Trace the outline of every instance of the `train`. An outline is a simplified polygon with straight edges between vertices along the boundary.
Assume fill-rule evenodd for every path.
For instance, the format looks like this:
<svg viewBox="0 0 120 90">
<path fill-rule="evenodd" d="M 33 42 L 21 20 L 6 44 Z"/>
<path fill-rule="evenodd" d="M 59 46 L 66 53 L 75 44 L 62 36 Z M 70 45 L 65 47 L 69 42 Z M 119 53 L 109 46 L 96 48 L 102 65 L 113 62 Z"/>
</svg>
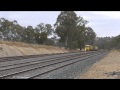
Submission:
<svg viewBox="0 0 120 90">
<path fill-rule="evenodd" d="M 98 46 L 92 45 L 85 45 L 85 51 L 97 51 L 98 50 Z"/>
</svg>

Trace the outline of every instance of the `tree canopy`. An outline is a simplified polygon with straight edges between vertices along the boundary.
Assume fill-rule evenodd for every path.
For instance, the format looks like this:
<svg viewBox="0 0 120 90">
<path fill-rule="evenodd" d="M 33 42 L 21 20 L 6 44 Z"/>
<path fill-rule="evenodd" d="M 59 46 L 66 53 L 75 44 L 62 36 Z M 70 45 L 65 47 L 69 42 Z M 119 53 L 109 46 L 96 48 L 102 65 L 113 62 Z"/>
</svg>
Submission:
<svg viewBox="0 0 120 90">
<path fill-rule="evenodd" d="M 42 44 L 46 43 L 46 39 L 47 40 L 49 35 L 51 35 L 54 31 L 54 29 L 53 29 L 51 24 L 47 24 L 41 23 L 39 24 L 34 28 L 31 26 L 24 27 L 19 25 L 16 20 L 12 21 L 10 21 L 4 18 L 1 18 L 0 21 L 0 37 L 2 40 L 13 41 L 19 41 L 29 43 L 35 43 Z"/>
<path fill-rule="evenodd" d="M 64 43 L 68 49 L 69 48 L 74 49 L 79 47 L 80 49 L 85 45 L 83 44 L 88 43 L 92 44 L 96 36 L 96 35 L 92 28 L 90 27 L 86 27 L 86 24 L 89 22 L 86 20 L 84 20 L 84 18 L 79 16 L 78 18 L 77 14 L 73 11 L 62 11 L 58 16 L 58 17 L 55 24 L 54 23 L 55 29 L 55 33 L 57 33 L 57 34 L 60 38 L 60 42 Z"/>
<path fill-rule="evenodd" d="M 3 40 L 13 41 L 17 41 L 29 43 L 45 44 L 50 45 L 50 44 L 54 45 L 53 39 L 50 39 L 47 37 L 53 34 L 54 35 L 58 35 L 56 36 L 60 37 L 59 41 L 57 45 L 61 45 L 67 47 L 65 48 L 74 49 L 78 48 L 82 49 L 83 48 L 85 44 L 93 44 L 96 36 L 96 34 L 92 28 L 91 27 L 87 27 L 88 21 L 83 18 L 84 17 L 79 16 L 73 11 L 61 11 L 56 20 L 56 21 L 53 28 L 51 24 L 39 23 L 34 29 L 32 25 L 31 27 L 30 25 L 26 27 L 19 25 L 17 21 L 16 20 L 10 21 L 4 18 L 0 18 L 0 38 Z"/>
</svg>

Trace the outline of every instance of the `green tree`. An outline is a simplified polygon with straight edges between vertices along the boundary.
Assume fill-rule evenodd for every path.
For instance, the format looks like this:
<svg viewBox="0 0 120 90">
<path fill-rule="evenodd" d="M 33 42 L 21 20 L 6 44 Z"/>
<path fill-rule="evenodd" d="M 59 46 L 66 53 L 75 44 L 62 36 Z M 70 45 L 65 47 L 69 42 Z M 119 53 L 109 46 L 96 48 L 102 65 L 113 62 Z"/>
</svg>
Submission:
<svg viewBox="0 0 120 90">
<path fill-rule="evenodd" d="M 94 45 L 96 45 L 100 48 L 98 49 L 111 49 L 112 48 L 112 44 L 115 42 L 111 40 L 113 40 L 113 38 L 109 37 L 96 37 L 95 42 L 94 40 Z"/>
<path fill-rule="evenodd" d="M 47 24 L 41 23 L 37 25 L 35 29 L 35 35 L 34 33 L 35 39 L 35 41 L 39 44 L 44 44 L 46 41 L 48 36 L 52 34 L 54 30 L 50 24 Z"/>
<path fill-rule="evenodd" d="M 89 44 L 93 44 L 94 40 L 96 36 L 96 34 L 91 27 L 86 27 L 85 32 L 85 42 Z"/>
<path fill-rule="evenodd" d="M 29 27 L 25 28 L 24 34 L 25 38 L 24 36 L 24 42 L 30 43 L 34 43 L 34 30 L 32 26 L 27 26 Z"/>
<path fill-rule="evenodd" d="M 84 21 L 83 17 L 78 16 L 80 17 L 78 18 L 77 31 L 75 36 L 78 38 L 76 38 L 77 42 L 77 47 L 81 50 L 84 46 L 86 39 L 86 26 L 85 25 L 89 22 L 85 20 Z"/>
<path fill-rule="evenodd" d="M 47 38 L 47 34 L 43 32 L 41 33 L 35 33 L 34 36 L 35 34 L 35 39 L 38 44 L 44 44 L 46 42 Z"/>
<path fill-rule="evenodd" d="M 112 38 L 111 43 L 111 47 L 116 49 L 120 49 L 120 35 L 117 36 Z"/>
<path fill-rule="evenodd" d="M 0 31 L 4 37 L 4 40 L 9 40 L 16 41 L 20 41 L 21 39 L 21 33 L 20 32 L 22 31 L 22 27 L 18 24 L 16 20 L 12 21 L 10 21 L 4 18 L 1 18 L 0 21 Z"/>
<path fill-rule="evenodd" d="M 56 27 L 55 33 L 57 33 L 57 35 L 61 38 L 60 41 L 64 43 L 65 43 L 66 47 L 71 47 L 70 43 L 71 44 L 73 44 L 74 32 L 76 30 L 77 22 L 78 18 L 75 12 L 73 11 L 62 11 L 59 15 L 55 24 L 54 23 L 55 29 Z"/>
<path fill-rule="evenodd" d="M 86 24 L 89 22 L 86 20 L 84 20 L 84 18 L 79 16 L 79 18 L 74 11 L 62 11 L 58 16 L 58 17 L 55 24 L 54 23 L 55 29 L 55 33 L 57 33 L 57 34 L 60 38 L 60 42 L 64 43 L 65 44 L 67 48 L 76 49 L 74 48 L 79 48 L 81 49 L 84 45 L 86 42 L 93 43 L 93 41 L 96 35 L 95 34 L 95 33 L 91 27 L 86 27 Z"/>
<path fill-rule="evenodd" d="M 55 31 L 54 30 L 51 25 L 52 24 L 46 24 L 45 27 L 45 31 L 44 32 L 48 35 L 46 36 L 53 35 L 51 34 Z"/>
</svg>

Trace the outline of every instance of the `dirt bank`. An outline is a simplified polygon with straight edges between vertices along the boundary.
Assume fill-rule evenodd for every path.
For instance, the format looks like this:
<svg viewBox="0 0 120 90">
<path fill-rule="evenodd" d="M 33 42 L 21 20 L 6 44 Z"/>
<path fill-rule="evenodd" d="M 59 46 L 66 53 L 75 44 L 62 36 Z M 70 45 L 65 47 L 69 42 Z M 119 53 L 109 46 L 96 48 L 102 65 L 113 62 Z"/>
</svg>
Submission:
<svg viewBox="0 0 120 90">
<path fill-rule="evenodd" d="M 62 53 L 69 52 L 63 48 L 53 47 L 48 47 L 50 46 L 46 47 L 36 47 L 38 48 L 34 47 L 36 48 L 32 47 L 28 47 L 30 46 L 26 47 L 22 46 L 10 45 L 4 44 L 0 44 L 0 57 L 3 57 L 16 56 L 30 55 L 43 54 L 47 54 L 58 53 Z"/>
<path fill-rule="evenodd" d="M 91 67 L 87 69 L 85 73 L 81 74 L 83 75 L 78 78 L 82 79 L 114 79 L 118 77 L 118 75 L 114 73 L 120 72 L 120 52 L 118 51 L 111 51 L 109 54 L 99 61 L 91 66 Z"/>
</svg>

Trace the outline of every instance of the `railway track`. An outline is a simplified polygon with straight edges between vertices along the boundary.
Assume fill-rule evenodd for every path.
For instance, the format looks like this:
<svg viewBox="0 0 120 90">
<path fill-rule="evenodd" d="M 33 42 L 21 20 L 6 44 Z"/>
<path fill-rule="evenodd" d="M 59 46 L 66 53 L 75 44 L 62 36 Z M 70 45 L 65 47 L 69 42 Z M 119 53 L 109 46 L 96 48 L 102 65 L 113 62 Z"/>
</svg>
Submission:
<svg viewBox="0 0 120 90">
<path fill-rule="evenodd" d="M 61 55 L 65 54 L 63 55 L 67 54 L 65 55 L 74 54 L 77 52 L 71 52 L 73 53 L 68 52 L 66 53 L 60 53 L 48 54 L 34 55 L 18 56 L 8 57 L 2 57 L 0 58 L 0 62 L 8 61 L 19 60 L 31 58 L 41 57 L 55 55 Z M 86 53 L 84 51 L 80 53 Z"/>
<path fill-rule="evenodd" d="M 59 69 L 65 67 L 66 67 L 75 63 L 88 59 L 94 57 L 98 57 L 99 55 L 99 57 L 104 55 L 108 52 L 98 51 L 95 51 L 91 52 L 82 52 L 72 53 L 60 54 L 46 55 L 40 56 L 38 55 L 30 57 L 28 55 L 26 59 L 26 57 L 16 57 L 16 60 L 15 57 L 8 59 L 10 58 L 4 58 L 2 59 L 1 57 L 0 66 L 0 78 L 3 79 L 17 79 L 15 78 L 22 79 L 20 78 L 29 79 L 33 79 L 38 78 L 42 75 L 46 74 Z"/>
</svg>

